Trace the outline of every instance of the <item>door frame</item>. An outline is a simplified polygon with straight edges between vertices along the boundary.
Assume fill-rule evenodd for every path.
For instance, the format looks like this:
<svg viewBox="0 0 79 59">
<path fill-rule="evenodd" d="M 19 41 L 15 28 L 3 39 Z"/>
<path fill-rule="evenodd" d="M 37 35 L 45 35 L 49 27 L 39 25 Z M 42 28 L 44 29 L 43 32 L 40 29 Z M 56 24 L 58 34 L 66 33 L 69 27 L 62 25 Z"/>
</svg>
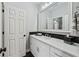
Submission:
<svg viewBox="0 0 79 59">
<path fill-rule="evenodd" d="M 4 2 L 2 2 L 2 50 L 4 50 Z M 6 51 L 2 51 L 2 57 L 4 57 L 4 52 Z"/>
<path fill-rule="evenodd" d="M 1 13 L 0 18 L 0 38 L 1 36 L 0 41 L 1 41 L 0 44 L 1 42 L 0 47 L 0 53 L 1 51 L 0 56 L 3 57 L 4 55 L 4 50 L 3 52 L 4 48 L 4 3 L 2 2 L 0 2 L 0 15 Z"/>
</svg>

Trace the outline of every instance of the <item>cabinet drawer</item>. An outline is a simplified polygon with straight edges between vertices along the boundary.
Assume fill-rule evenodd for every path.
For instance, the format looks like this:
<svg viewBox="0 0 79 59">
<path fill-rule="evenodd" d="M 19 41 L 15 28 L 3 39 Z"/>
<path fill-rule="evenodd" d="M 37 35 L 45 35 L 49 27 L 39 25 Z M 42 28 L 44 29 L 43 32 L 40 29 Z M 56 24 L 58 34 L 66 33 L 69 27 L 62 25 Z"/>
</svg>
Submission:
<svg viewBox="0 0 79 59">
<path fill-rule="evenodd" d="M 57 49 L 55 49 L 55 52 L 59 55 L 63 57 L 72 57 L 74 56 L 64 51 Z"/>
<path fill-rule="evenodd" d="M 49 53 L 51 57 L 62 57 L 62 55 L 58 53 L 62 53 L 59 51 L 55 51 L 57 50 L 53 47 L 50 47 L 50 52 Z"/>
<path fill-rule="evenodd" d="M 50 57 L 59 57 L 57 55 L 53 54 L 54 55 L 50 54 Z"/>
<path fill-rule="evenodd" d="M 54 54 L 54 52 L 58 54 L 61 54 L 63 52 L 58 49 L 54 47 L 50 47 L 50 53 L 53 52 Z"/>
<path fill-rule="evenodd" d="M 72 57 L 74 56 L 66 52 L 53 47 L 50 47 L 50 54 L 54 55 L 52 54 L 58 55 L 58 57 Z"/>
<path fill-rule="evenodd" d="M 50 51 L 50 56 L 55 57 L 63 57 L 63 56 L 55 52 Z"/>
</svg>

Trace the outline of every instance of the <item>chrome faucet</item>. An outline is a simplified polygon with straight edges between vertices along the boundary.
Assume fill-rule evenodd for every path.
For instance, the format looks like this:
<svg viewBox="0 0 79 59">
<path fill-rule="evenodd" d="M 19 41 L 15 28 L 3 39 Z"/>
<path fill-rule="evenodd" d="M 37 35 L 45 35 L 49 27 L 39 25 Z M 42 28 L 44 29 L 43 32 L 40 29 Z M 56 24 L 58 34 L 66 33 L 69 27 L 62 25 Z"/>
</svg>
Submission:
<svg viewBox="0 0 79 59">
<path fill-rule="evenodd" d="M 45 34 L 45 36 L 49 37 L 49 34 Z"/>
</svg>

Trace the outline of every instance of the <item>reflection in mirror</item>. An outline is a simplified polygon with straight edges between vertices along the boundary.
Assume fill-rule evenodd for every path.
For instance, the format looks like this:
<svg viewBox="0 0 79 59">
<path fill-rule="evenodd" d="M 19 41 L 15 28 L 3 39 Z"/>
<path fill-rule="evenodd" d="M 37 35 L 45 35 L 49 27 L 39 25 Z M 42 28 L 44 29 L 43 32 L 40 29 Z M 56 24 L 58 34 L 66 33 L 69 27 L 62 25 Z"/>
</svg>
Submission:
<svg viewBox="0 0 79 59">
<path fill-rule="evenodd" d="M 58 28 L 58 29 L 62 29 L 62 17 L 59 17 L 57 20 L 59 25 Z"/>
<path fill-rule="evenodd" d="M 53 20 L 53 29 L 54 29 L 58 28 L 56 27 L 57 25 L 56 26 L 57 22 L 55 17 Z"/>
<path fill-rule="evenodd" d="M 53 18 L 53 29 L 60 29 L 61 31 L 62 27 L 62 17 L 57 17 L 59 18 Z"/>
<path fill-rule="evenodd" d="M 71 17 L 70 16 L 68 16 L 72 14 L 68 11 L 70 11 L 69 6 L 70 6 L 69 3 L 63 3 L 65 2 L 61 3 L 55 3 L 54 5 L 52 4 L 46 9 L 40 12 L 39 13 L 38 27 L 38 30 L 41 31 L 58 31 L 65 32 L 63 31 L 67 32 L 70 31 L 71 26 L 70 28 L 71 25 L 68 23 L 71 21 Z"/>
<path fill-rule="evenodd" d="M 79 32 L 79 14 L 77 14 L 77 29 Z"/>
<path fill-rule="evenodd" d="M 53 19 L 51 18 L 47 18 L 47 29 L 53 29 Z"/>
</svg>

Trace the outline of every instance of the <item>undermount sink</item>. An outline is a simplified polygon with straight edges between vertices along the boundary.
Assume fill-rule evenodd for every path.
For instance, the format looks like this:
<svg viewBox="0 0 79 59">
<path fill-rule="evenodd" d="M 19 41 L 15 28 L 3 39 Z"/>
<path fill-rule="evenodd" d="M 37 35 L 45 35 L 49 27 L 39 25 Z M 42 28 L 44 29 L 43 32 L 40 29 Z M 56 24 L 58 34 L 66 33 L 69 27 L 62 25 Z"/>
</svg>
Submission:
<svg viewBox="0 0 79 59">
<path fill-rule="evenodd" d="M 40 36 L 37 36 L 45 40 L 51 41 L 52 42 L 56 42 L 54 43 L 58 42 L 62 42 L 64 41 L 59 39 L 55 38 L 57 39 L 46 36 L 42 36 L 44 35 Z"/>
<path fill-rule="evenodd" d="M 40 36 L 46 39 L 49 39 L 50 41 L 51 37 L 44 36 Z"/>
</svg>

